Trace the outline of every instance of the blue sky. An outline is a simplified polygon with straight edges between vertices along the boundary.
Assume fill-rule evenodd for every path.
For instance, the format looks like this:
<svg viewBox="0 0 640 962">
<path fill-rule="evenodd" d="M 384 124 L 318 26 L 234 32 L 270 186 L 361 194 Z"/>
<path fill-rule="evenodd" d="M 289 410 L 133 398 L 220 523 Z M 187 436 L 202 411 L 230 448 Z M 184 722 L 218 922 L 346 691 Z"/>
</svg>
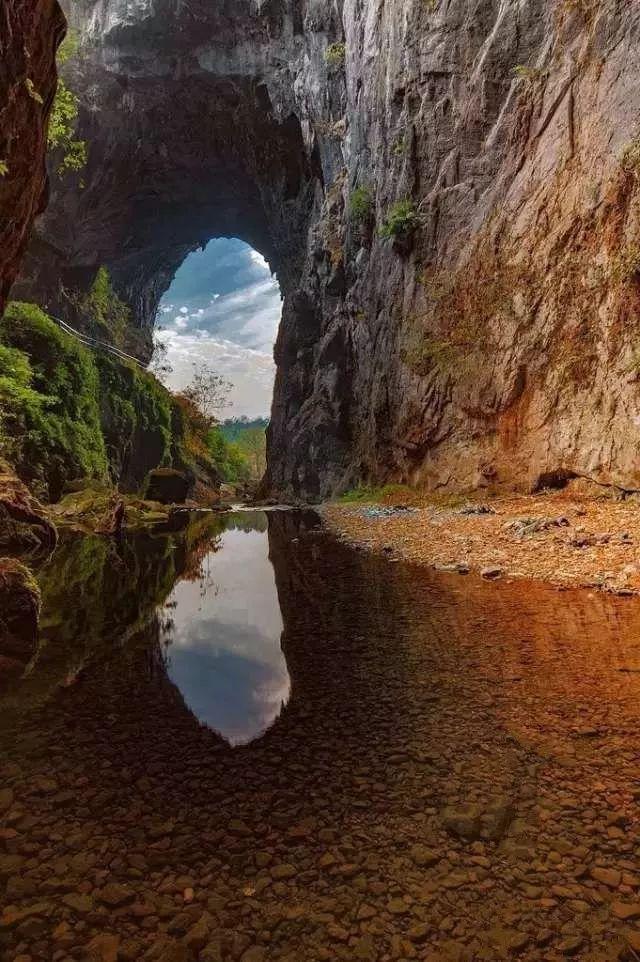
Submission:
<svg viewBox="0 0 640 962">
<path fill-rule="evenodd" d="M 275 370 L 272 354 L 281 312 L 281 299 L 278 285 L 263 257 L 239 239 L 217 238 L 209 242 L 204 251 L 199 250 L 189 255 L 177 273 L 169 290 L 161 301 L 158 323 L 162 329 L 157 336 L 168 346 L 168 359 L 174 370 L 162 378 L 171 389 L 178 390 L 189 384 L 194 362 L 205 361 L 235 385 L 231 394 L 232 405 L 225 414 L 229 416 L 269 415 Z"/>
</svg>

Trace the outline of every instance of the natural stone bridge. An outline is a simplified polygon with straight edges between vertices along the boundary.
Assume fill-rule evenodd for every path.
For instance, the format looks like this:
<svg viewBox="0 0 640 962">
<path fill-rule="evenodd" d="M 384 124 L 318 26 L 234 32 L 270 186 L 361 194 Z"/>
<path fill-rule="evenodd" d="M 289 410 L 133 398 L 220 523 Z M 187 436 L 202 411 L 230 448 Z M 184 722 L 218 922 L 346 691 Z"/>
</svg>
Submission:
<svg viewBox="0 0 640 962">
<path fill-rule="evenodd" d="M 89 143 L 89 164 L 79 183 L 57 181 L 17 294 L 38 297 L 59 308 L 59 285 L 85 287 L 104 263 L 148 338 L 159 299 L 186 254 L 215 235 L 237 235 L 262 252 L 278 275 L 284 299 L 269 453 L 269 480 L 275 489 L 316 497 L 364 478 L 406 479 L 449 488 L 491 483 L 530 484 L 545 473 L 574 472 L 635 487 L 640 479 L 636 387 L 628 372 L 633 364 L 639 285 L 632 255 L 638 230 L 637 173 L 620 160 L 639 134 L 632 117 L 640 98 L 640 11 L 616 0 L 564 0 L 382 3 L 357 0 L 189 0 L 85 0 L 72 6 L 69 20 L 83 42 L 67 78 L 82 99 L 81 134 Z M 417 228 L 393 243 L 378 233 L 398 200 L 408 200 Z M 348 210 L 355 187 L 365 188 L 372 205 L 363 222 Z"/>
</svg>

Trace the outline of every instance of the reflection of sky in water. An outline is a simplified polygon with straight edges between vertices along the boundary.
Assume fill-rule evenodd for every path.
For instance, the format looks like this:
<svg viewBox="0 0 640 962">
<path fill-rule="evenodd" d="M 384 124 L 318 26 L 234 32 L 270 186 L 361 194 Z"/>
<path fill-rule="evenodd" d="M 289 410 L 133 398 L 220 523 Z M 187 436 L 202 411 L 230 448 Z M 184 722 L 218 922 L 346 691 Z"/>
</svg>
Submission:
<svg viewBox="0 0 640 962">
<path fill-rule="evenodd" d="M 168 674 L 180 690 L 188 706 L 200 720 L 219 732 L 232 744 L 241 744 L 258 736 L 275 720 L 289 695 L 289 678 L 280 643 L 283 628 L 273 569 L 268 557 L 268 536 L 266 531 L 226 530 L 222 536 L 222 549 L 209 554 L 203 561 L 204 581 L 177 583 L 168 601 L 171 606 L 166 613 L 174 624 L 165 633 L 165 641 L 170 641 Z"/>
</svg>

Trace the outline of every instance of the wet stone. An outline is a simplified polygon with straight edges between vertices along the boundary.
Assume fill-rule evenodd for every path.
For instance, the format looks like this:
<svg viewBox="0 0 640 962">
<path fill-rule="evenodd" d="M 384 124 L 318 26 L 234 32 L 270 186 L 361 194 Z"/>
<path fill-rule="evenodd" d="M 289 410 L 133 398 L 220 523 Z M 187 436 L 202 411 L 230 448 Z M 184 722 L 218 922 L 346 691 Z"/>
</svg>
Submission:
<svg viewBox="0 0 640 962">
<path fill-rule="evenodd" d="M 96 896 L 99 901 L 112 908 L 116 908 L 132 902 L 135 897 L 135 892 L 130 888 L 124 885 L 117 883 L 109 883 L 96 892 Z"/>
</svg>

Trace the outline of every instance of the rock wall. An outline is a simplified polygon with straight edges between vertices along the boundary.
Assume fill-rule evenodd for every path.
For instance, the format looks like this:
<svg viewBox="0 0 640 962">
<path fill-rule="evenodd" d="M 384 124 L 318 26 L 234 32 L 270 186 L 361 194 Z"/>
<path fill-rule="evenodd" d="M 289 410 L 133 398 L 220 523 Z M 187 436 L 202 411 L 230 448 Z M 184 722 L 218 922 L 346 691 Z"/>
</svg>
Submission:
<svg viewBox="0 0 640 962">
<path fill-rule="evenodd" d="M 55 53 L 64 33 L 65 25 L 62 12 L 56 0 L 4 0 L 0 6 L 0 313 L 3 309 L 7 293 L 17 273 L 34 218 L 43 209 L 46 199 L 46 179 L 45 162 L 47 122 L 56 87 Z"/>
<path fill-rule="evenodd" d="M 365 479 L 406 480 L 435 487 L 461 488 L 492 483 L 525 486 L 581 474 L 628 487 L 640 486 L 639 341 L 640 223 L 640 7 L 626 0 L 227 0 L 213 6 L 204 0 L 83 0 L 71 13 L 84 45 L 71 74 L 83 101 L 82 132 L 91 145 L 84 190 L 59 186 L 26 275 L 33 289 L 54 300 L 60 278 L 81 285 L 105 262 L 144 330 L 150 331 L 159 297 L 187 252 L 216 234 L 238 234 L 264 253 L 279 277 L 285 304 L 276 350 L 278 369 L 270 432 L 268 482 L 274 490 L 318 497 Z M 395 204 L 404 201 L 404 218 L 381 237 Z"/>
</svg>

